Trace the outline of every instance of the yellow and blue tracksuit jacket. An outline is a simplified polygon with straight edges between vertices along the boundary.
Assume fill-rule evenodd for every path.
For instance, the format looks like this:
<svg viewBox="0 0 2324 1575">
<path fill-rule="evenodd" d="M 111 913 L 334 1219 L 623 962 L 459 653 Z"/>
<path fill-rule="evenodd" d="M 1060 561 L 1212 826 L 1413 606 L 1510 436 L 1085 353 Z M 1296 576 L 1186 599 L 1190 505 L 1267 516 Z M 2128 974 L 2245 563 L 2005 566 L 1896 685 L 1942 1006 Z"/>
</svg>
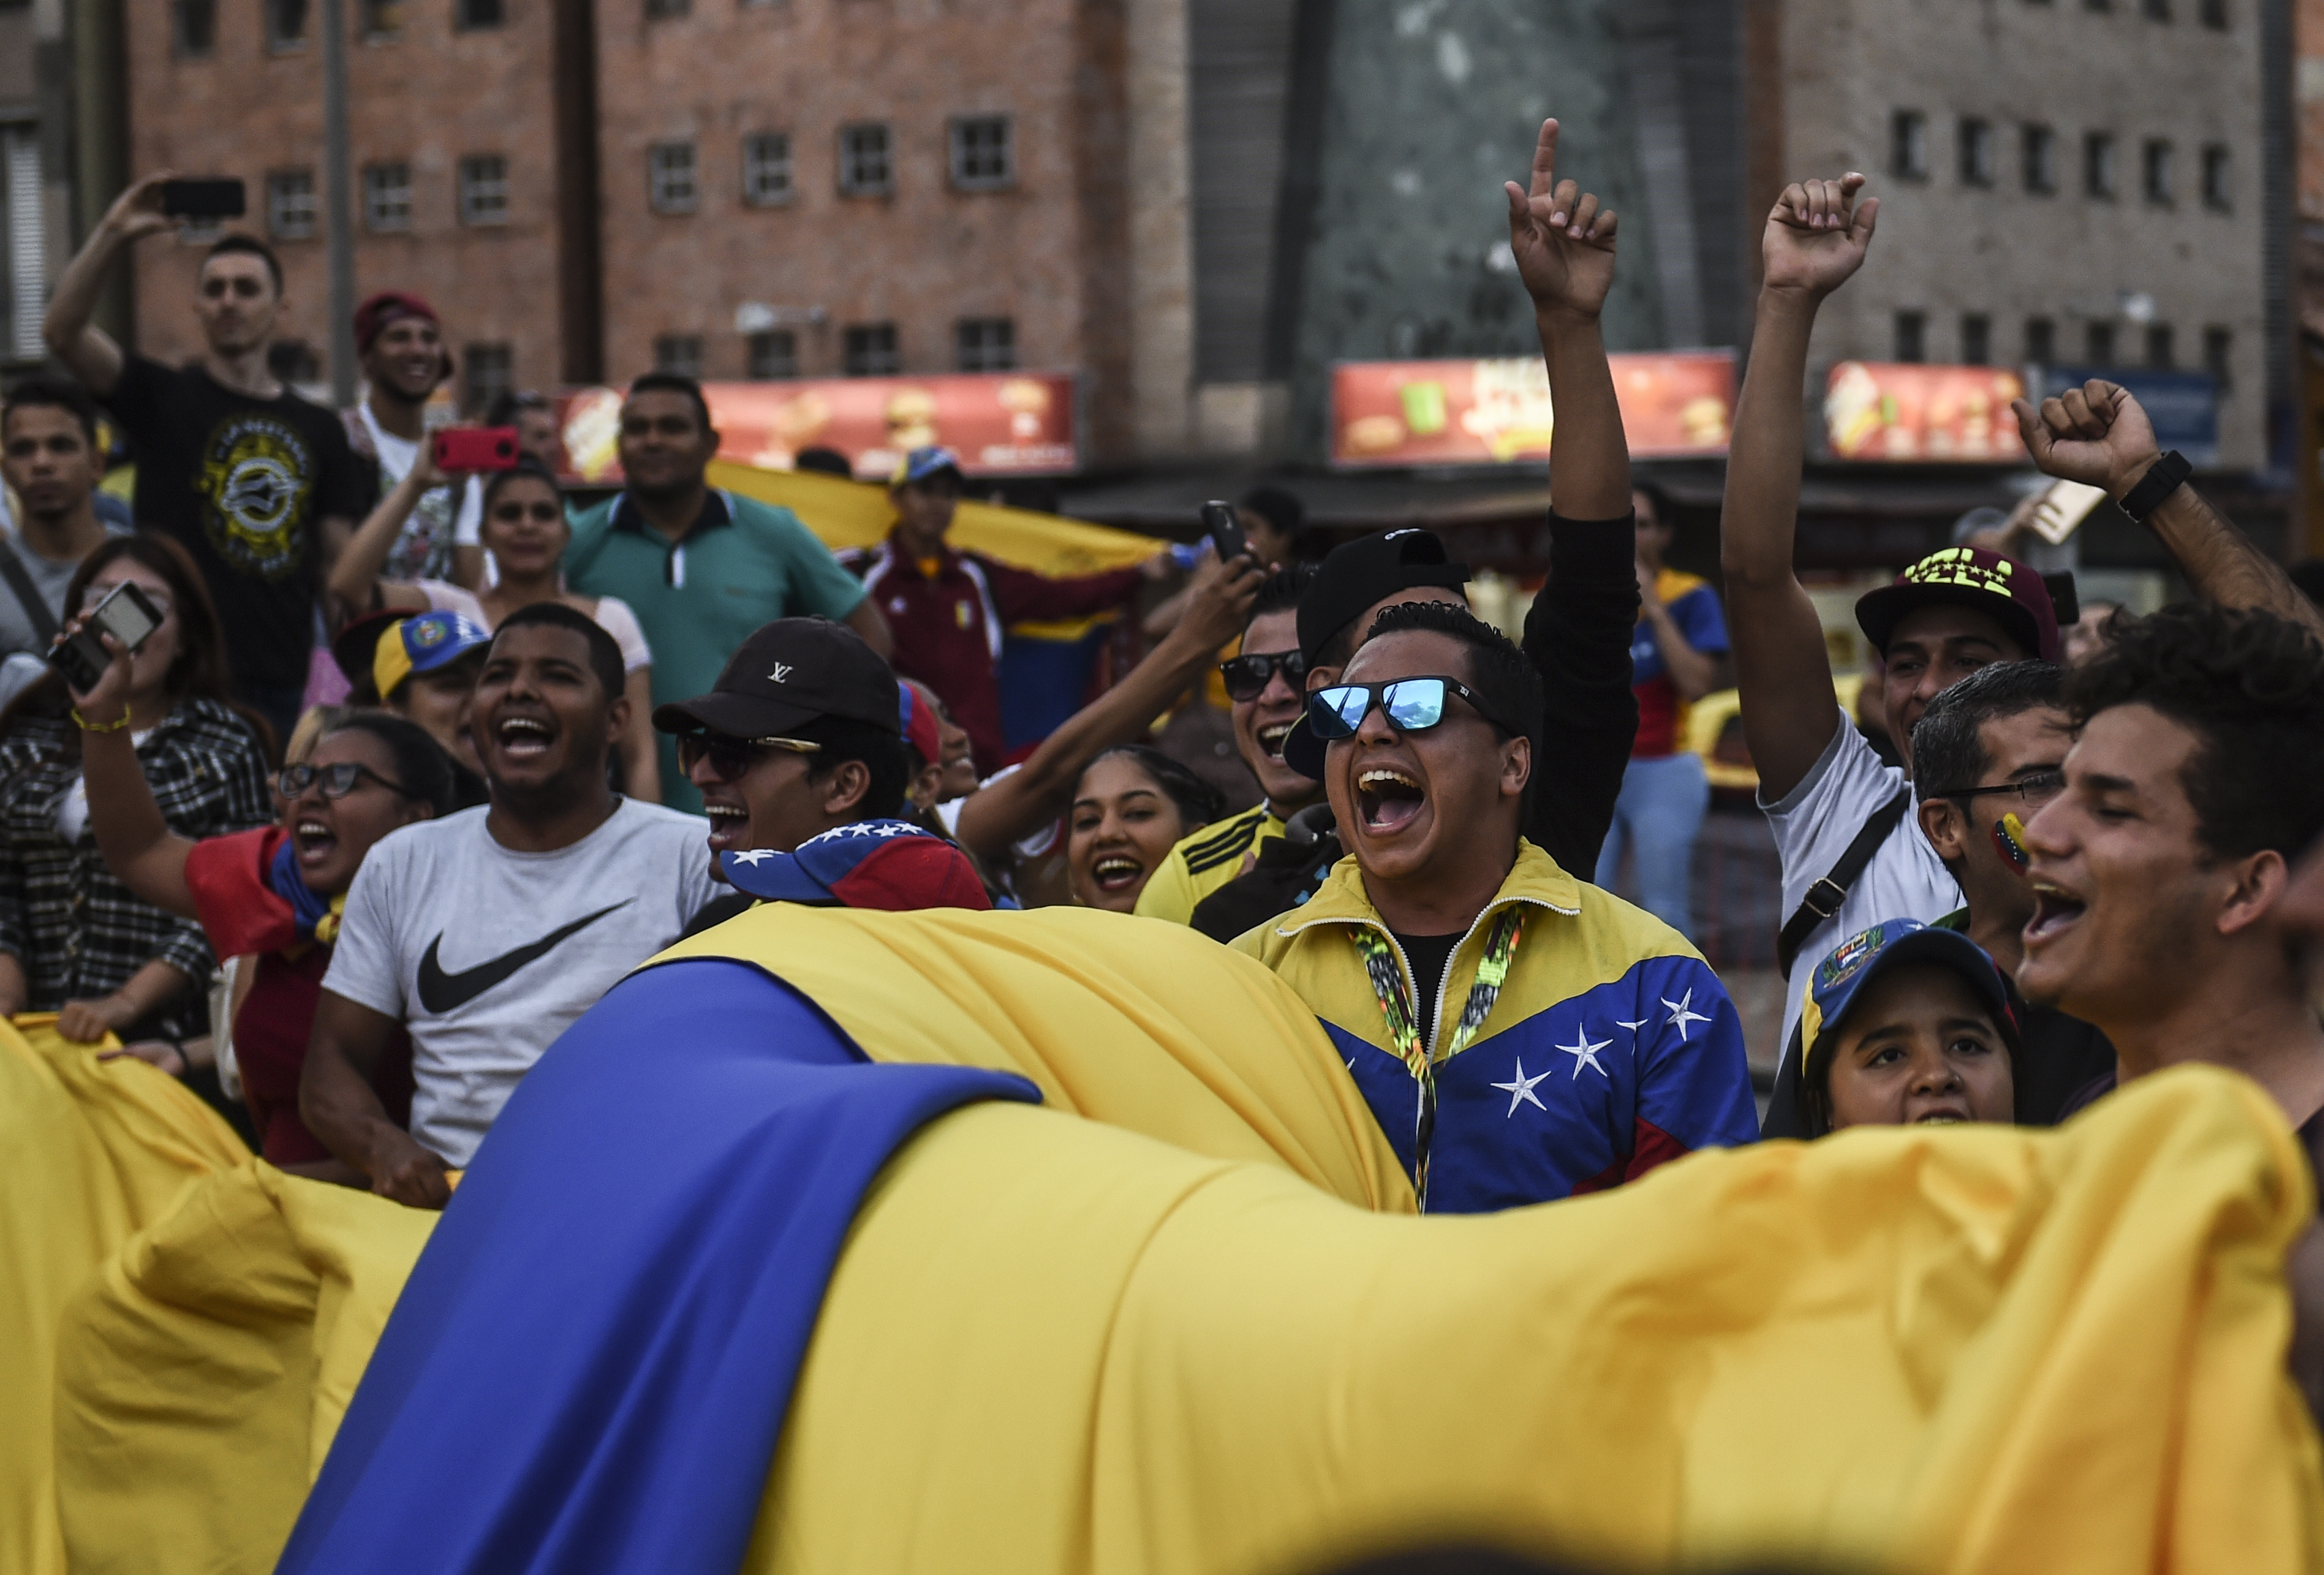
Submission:
<svg viewBox="0 0 2324 1575">
<path fill-rule="evenodd" d="M 1430 1152 L 1430 1211 L 1478 1213 L 1611 1188 L 1697 1148 L 1751 1144 L 1758 1127 L 1738 1015 L 1716 976 L 1682 936 L 1650 914 L 1569 875 L 1531 842 L 1522 841 L 1508 876 L 1453 952 L 1425 1041 L 1437 1058 L 1457 1025 L 1496 914 L 1512 903 L 1528 907 L 1506 985 L 1467 1048 L 1436 1063 L 1437 1112 Z M 1410 963 L 1367 896 L 1355 859 L 1344 858 L 1311 902 L 1239 937 L 1233 947 L 1272 968 L 1315 1011 L 1409 1175 L 1419 1110 L 1419 1082 L 1392 1046 L 1351 930 L 1367 925 L 1389 939 L 1410 991 Z"/>
</svg>

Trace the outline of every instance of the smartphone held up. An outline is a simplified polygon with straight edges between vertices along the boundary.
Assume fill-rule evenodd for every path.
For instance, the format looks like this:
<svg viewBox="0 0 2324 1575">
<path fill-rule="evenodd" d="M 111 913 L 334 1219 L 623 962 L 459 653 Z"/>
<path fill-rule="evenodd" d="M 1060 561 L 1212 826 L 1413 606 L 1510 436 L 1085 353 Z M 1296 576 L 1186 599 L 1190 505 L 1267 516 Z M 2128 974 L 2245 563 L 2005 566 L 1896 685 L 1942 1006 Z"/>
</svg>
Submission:
<svg viewBox="0 0 2324 1575">
<path fill-rule="evenodd" d="M 220 178 L 217 179 L 173 179 L 163 182 L 161 188 L 161 209 L 164 216 L 198 221 L 210 221 L 244 217 L 246 207 L 245 183 L 239 179 Z"/>
<path fill-rule="evenodd" d="M 1250 552 L 1248 542 L 1233 505 L 1222 501 L 1212 500 L 1202 505 L 1201 514 L 1204 527 L 1219 561 L 1223 564 Z"/>
<path fill-rule="evenodd" d="M 517 431 L 514 427 L 491 428 L 447 428 L 434 434 L 433 457 L 438 469 L 449 473 L 513 469 L 521 458 Z"/>
<path fill-rule="evenodd" d="M 80 630 L 59 643 L 49 653 L 49 660 L 76 693 L 87 693 L 95 688 L 109 664 L 112 657 L 97 636 L 100 632 L 110 635 L 133 654 L 163 621 L 164 615 L 137 585 L 125 581 L 117 585 L 90 610 Z"/>
</svg>

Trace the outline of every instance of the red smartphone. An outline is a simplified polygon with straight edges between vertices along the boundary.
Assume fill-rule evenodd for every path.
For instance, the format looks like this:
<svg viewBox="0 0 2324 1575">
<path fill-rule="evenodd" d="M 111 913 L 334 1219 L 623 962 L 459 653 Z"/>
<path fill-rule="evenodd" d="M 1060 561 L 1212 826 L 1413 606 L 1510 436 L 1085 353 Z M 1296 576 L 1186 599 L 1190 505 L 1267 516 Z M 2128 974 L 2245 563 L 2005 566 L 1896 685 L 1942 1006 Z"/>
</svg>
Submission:
<svg viewBox="0 0 2324 1575">
<path fill-rule="evenodd" d="M 435 433 L 433 451 L 436 467 L 447 472 L 470 472 L 514 468 L 520 457 L 517 431 L 514 427 L 469 428 L 454 427 Z"/>
</svg>

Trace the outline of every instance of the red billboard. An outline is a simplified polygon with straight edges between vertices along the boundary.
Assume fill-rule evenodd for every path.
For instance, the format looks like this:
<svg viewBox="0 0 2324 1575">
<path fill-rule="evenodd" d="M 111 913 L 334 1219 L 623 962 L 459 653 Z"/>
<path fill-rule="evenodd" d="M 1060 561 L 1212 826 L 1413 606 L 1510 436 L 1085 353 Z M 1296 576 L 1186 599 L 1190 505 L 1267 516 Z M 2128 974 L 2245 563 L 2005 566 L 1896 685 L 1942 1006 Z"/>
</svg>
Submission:
<svg viewBox="0 0 2324 1575">
<path fill-rule="evenodd" d="M 761 468 L 789 469 L 799 451 L 818 446 L 845 454 L 859 478 L 886 482 L 908 450 L 932 443 L 952 447 L 970 476 L 1059 473 L 1079 468 L 1073 374 L 1010 374 L 704 384 L 704 391 L 721 437 L 720 458 Z M 595 483 L 618 482 L 619 390 L 594 387 L 571 393 L 561 401 L 560 422 L 571 474 Z"/>
<path fill-rule="evenodd" d="M 1536 357 L 1491 359 L 1344 363 L 1333 368 L 1332 393 L 1332 459 L 1341 468 L 1509 463 L 1548 457 L 1554 424 L 1545 365 Z M 1729 351 L 1619 355 L 1609 357 L 1630 453 L 1637 458 L 1715 456 L 1727 451 L 1735 392 L 1734 360 Z"/>
<path fill-rule="evenodd" d="M 1827 444 L 1834 458 L 1862 460 L 2018 463 L 2028 458 L 2009 403 L 2024 394 L 2023 380 L 2015 372 L 1996 367 L 1847 361 L 1835 366 L 1828 376 L 1824 412 Z"/>
</svg>

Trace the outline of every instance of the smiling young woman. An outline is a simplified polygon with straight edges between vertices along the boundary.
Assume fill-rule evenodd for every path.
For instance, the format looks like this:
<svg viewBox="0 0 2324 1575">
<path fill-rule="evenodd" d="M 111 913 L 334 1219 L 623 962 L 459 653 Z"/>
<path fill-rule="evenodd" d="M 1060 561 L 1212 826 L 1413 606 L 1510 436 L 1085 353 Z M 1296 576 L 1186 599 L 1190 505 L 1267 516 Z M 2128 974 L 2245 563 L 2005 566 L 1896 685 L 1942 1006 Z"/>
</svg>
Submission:
<svg viewBox="0 0 2324 1575">
<path fill-rule="evenodd" d="M 1213 820 L 1223 806 L 1221 792 L 1175 759 L 1148 746 L 1126 744 L 1102 753 L 1085 768 L 1074 791 L 1069 822 L 1068 860 L 1074 895 L 1080 905 L 1130 913 L 1148 881 L 1179 840 Z"/>
</svg>

